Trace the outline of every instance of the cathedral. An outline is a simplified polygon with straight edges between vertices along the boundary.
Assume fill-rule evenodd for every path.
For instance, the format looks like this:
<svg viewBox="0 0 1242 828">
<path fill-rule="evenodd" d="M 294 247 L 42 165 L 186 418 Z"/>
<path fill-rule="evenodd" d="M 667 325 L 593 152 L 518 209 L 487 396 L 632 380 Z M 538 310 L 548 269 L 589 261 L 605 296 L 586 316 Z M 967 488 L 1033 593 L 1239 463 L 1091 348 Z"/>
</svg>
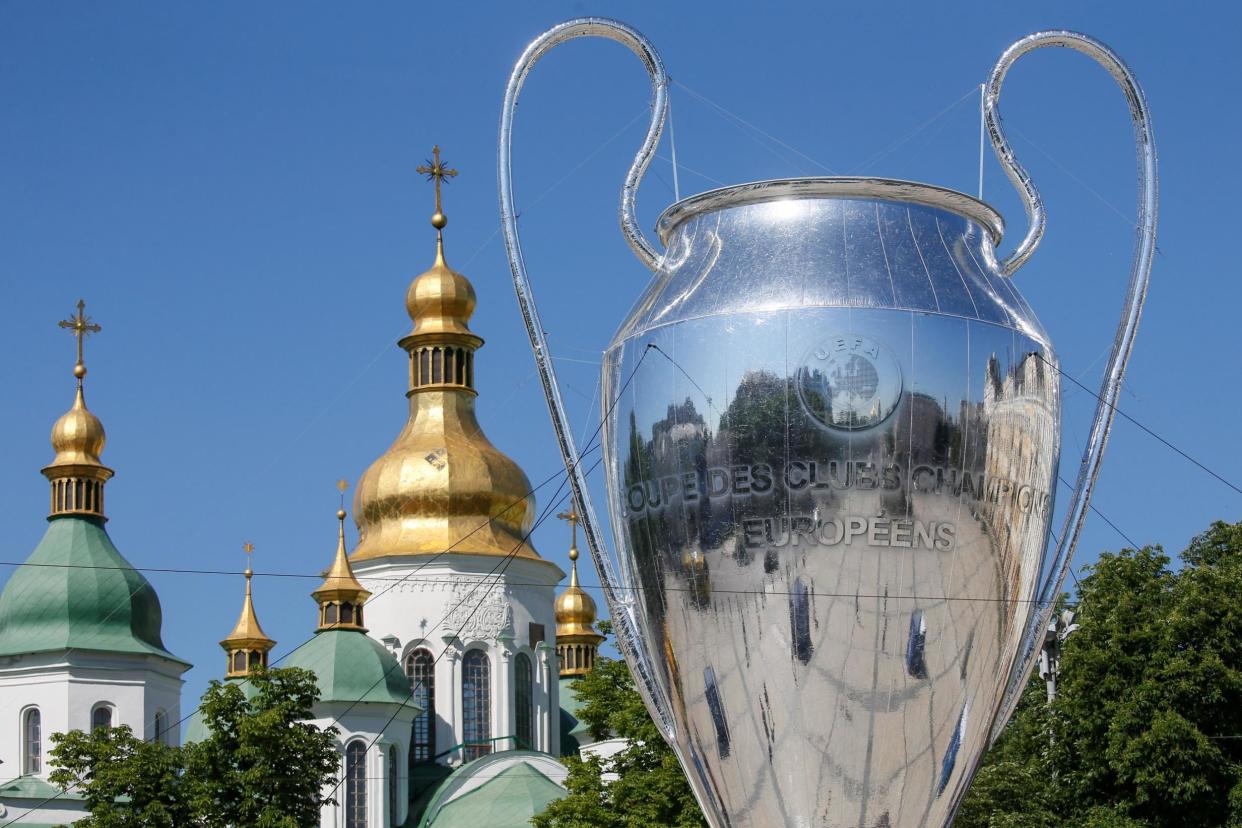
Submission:
<svg viewBox="0 0 1242 828">
<path fill-rule="evenodd" d="M 325 543 L 323 582 L 311 593 L 318 610 L 306 610 L 307 641 L 270 664 L 313 671 L 319 687 L 314 723 L 338 728 L 339 784 L 320 818 L 323 828 L 522 826 L 564 792 L 564 756 L 617 750 L 611 742 L 595 743 L 573 714 L 577 703 L 570 684 L 593 665 L 603 638 L 595 631 L 596 605 L 579 584 L 574 510 L 558 515 L 571 524 L 569 588 L 556 595 L 565 572 L 529 543 L 537 508 L 523 469 L 486 439 L 476 418 L 475 357 L 484 340 L 468 327 L 477 301 L 472 283 L 445 262 L 440 186 L 445 170 L 436 151 L 434 165 L 422 169 L 436 182 L 435 263 L 410 284 L 405 303 L 413 328 L 398 343 L 408 355 L 408 419 L 390 447 L 361 475 L 352 504 L 360 542 L 347 549 L 343 485 L 335 552 Z M 47 533 L 0 593 L 0 770 L 0 817 L 30 828 L 69 824 L 85 815 L 81 797 L 49 784 L 51 733 L 124 724 L 141 738 L 175 744 L 195 741 L 207 735 L 192 699 L 182 708 L 182 676 L 192 666 L 168 650 L 161 639 L 162 609 L 154 588 L 115 548 L 105 528 L 105 488 L 114 471 L 103 464 L 104 427 L 85 404 L 83 338 L 97 330 L 79 302 L 77 315 L 61 324 L 77 336 L 76 390 L 72 406 L 52 427 L 53 460 L 42 470 L 51 488 Z M 264 633 L 248 566 L 240 616 L 220 644 L 224 653 L 218 677 L 246 688 L 251 671 L 267 668 L 276 642 Z"/>
</svg>

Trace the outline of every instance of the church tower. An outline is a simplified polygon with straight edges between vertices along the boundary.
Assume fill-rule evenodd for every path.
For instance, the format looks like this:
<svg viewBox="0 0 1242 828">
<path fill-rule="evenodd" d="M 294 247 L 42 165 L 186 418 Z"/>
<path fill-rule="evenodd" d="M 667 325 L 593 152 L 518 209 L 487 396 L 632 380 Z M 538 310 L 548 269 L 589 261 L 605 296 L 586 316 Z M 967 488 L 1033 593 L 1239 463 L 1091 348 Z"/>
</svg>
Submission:
<svg viewBox="0 0 1242 828">
<path fill-rule="evenodd" d="M 344 527 L 347 515 L 343 508 L 337 512 L 338 526 L 337 548 L 321 585 L 310 594 L 318 606 L 314 636 L 290 654 L 283 666 L 301 668 L 315 673 L 320 697 L 314 708 L 314 723 L 321 728 L 336 726 L 342 754 L 338 786 L 328 792 L 335 801 L 324 806 L 321 813 L 321 828 L 335 828 L 342 825 L 360 828 L 384 828 L 405 823 L 408 812 L 409 796 L 406 772 L 412 723 L 418 711 L 411 689 L 394 655 L 378 641 L 368 635 L 363 613 L 371 593 L 355 578 L 347 552 Z"/>
<path fill-rule="evenodd" d="M 404 303 L 413 327 L 398 343 L 408 357 L 408 418 L 396 439 L 362 476 L 353 505 L 360 538 L 351 559 L 355 573 L 376 595 L 367 605 L 369 634 L 386 642 L 401 662 L 422 712 L 412 725 L 411 779 L 435 778 L 433 765 L 454 766 L 499 752 L 524 750 L 555 754 L 559 751 L 558 685 L 552 636 L 554 587 L 565 575 L 559 567 L 541 557 L 529 541 L 535 515 L 534 490 L 520 467 L 486 439 L 474 410 L 480 395 L 475 358 L 484 341 L 468 327 L 478 299 L 470 281 L 446 262 L 441 187 L 457 173 L 442 163 L 437 146 L 432 159 L 418 170 L 435 182 L 435 257 L 431 267 L 412 281 Z"/>
<path fill-rule="evenodd" d="M 77 336 L 76 388 L 72 407 L 53 425 L 51 441 L 55 456 L 42 472 L 50 484 L 50 510 L 47 532 L 23 566 L 17 568 L 0 595 L 0 705 L 0 758 L 6 771 L 19 778 L 0 786 L 0 799 L 13 817 L 31 799 L 46 800 L 60 791 L 47 783 L 52 733 L 126 725 L 140 738 L 177 742 L 182 675 L 191 666 L 168 652 L 161 639 L 162 613 L 159 599 L 148 581 L 118 551 L 106 532 L 105 487 L 115 473 L 100 460 L 106 437 L 104 427 L 85 402 L 83 340 L 101 329 L 85 315 L 85 304 L 79 301 L 76 315 L 58 324 Z"/>
<path fill-rule="evenodd" d="M 580 518 L 576 511 L 572 510 L 557 516 L 571 524 L 571 544 L 568 555 L 571 561 L 571 572 L 569 588 L 557 598 L 555 606 L 556 626 L 556 646 L 560 670 L 559 675 L 561 679 L 573 679 L 586 674 L 594 667 L 600 645 L 605 638 L 595 630 L 597 611 L 594 600 L 581 588 L 578 578 L 578 564 L 579 552 L 576 541 L 576 526 Z"/>
<path fill-rule="evenodd" d="M 237 623 L 232 631 L 220 644 L 227 654 L 226 678 L 241 678 L 249 676 L 253 671 L 268 668 L 268 655 L 277 643 L 265 634 L 260 624 L 254 607 L 251 584 L 253 573 L 249 560 L 254 545 L 247 543 L 243 546 L 248 556 L 248 563 L 245 572 L 245 594 L 242 610 Z"/>
</svg>

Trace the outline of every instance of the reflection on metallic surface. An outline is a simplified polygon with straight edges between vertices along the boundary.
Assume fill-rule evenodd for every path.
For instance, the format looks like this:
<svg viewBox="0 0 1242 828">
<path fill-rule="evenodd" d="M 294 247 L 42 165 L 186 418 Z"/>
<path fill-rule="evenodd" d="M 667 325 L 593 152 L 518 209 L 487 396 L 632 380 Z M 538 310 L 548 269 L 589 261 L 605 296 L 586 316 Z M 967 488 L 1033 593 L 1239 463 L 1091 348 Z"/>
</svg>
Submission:
<svg viewBox="0 0 1242 828">
<path fill-rule="evenodd" d="M 670 253 L 606 350 L 603 363 L 604 443 L 608 504 L 618 551 L 614 563 L 602 546 L 522 261 L 507 162 L 514 104 L 533 61 L 558 41 L 585 34 L 607 34 L 642 55 L 654 52 L 635 31 L 604 20 L 565 23 L 531 46 L 510 81 L 500 134 L 502 220 L 516 285 L 593 556 L 597 562 L 622 647 L 650 708 L 681 762 L 713 826 L 943 826 L 950 822 L 979 760 L 1031 666 L 1030 635 L 1041 628 L 1050 583 L 1059 585 L 1060 560 L 1045 554 L 1059 454 L 1059 362 L 1038 319 L 996 261 L 1000 217 L 971 197 L 920 184 L 876 179 L 804 179 L 733 186 L 688 199 L 665 211 L 658 230 Z M 664 80 L 658 58 L 647 62 L 658 99 Z"/>
<path fill-rule="evenodd" d="M 729 825 L 921 825 L 947 822 L 990 731 L 1031 614 L 1051 510 L 1058 451 L 1056 357 L 1011 282 L 981 267 L 990 235 L 966 217 L 916 203 L 818 197 L 804 202 L 795 216 L 775 202 L 719 207 L 674 227 L 691 251 L 680 269 L 660 275 L 605 356 L 606 400 L 615 397 L 623 378 L 635 375 L 605 424 L 611 511 L 646 653 L 676 653 L 678 678 L 654 665 L 668 696 L 681 700 L 674 738 L 703 770 L 699 781 Z M 706 280 L 692 242 L 706 227 L 724 243 Z M 824 350 L 850 356 L 818 374 L 816 399 L 806 392 L 806 372 Z M 653 326 L 649 317 L 696 281 L 701 286 Z M 633 372 L 649 344 L 659 351 Z"/>
</svg>

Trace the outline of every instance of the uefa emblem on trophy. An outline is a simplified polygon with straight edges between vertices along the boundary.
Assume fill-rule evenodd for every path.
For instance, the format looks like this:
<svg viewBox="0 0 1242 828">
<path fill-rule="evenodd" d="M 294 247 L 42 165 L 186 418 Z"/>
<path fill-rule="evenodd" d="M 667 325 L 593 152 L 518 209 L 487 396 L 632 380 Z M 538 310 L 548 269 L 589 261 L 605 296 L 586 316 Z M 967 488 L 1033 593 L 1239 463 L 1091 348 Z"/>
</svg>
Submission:
<svg viewBox="0 0 1242 828">
<path fill-rule="evenodd" d="M 986 91 L 985 114 L 992 146 L 1024 200 L 1031 227 L 1010 256 L 997 260 L 1004 225 L 998 212 L 970 195 L 926 184 L 866 177 L 797 178 L 729 186 L 683 199 L 665 210 L 655 228 L 665 254 L 639 230 L 635 216 L 636 191 L 659 141 L 667 110 L 667 76 L 657 51 L 640 33 L 616 21 L 587 17 L 555 26 L 528 46 L 509 80 L 502 116 L 499 159 L 502 222 L 513 276 L 570 480 L 622 650 L 651 714 L 677 755 L 710 824 L 719 828 L 786 826 L 944 826 L 951 822 L 983 753 L 1010 716 L 1029 675 L 1085 517 L 1143 304 L 1156 239 L 1156 157 L 1146 99 L 1128 68 L 1109 48 L 1085 35 L 1062 31 L 1039 32 L 1012 44 L 993 68 Z M 622 42 L 644 62 L 653 83 L 651 126 L 622 186 L 621 230 L 652 278 L 602 355 L 603 452 L 615 554 L 610 554 L 587 489 L 522 257 L 511 180 L 510 141 L 518 95 L 534 63 L 556 44 L 586 35 Z M 1059 357 L 1011 276 L 1032 254 L 1044 233 L 1045 211 L 1037 190 L 1006 141 L 998 106 L 1003 79 L 1019 56 L 1045 46 L 1071 47 L 1104 65 L 1129 99 L 1139 162 L 1138 233 L 1128 292 L 1073 495 L 1053 549 L 1048 548 L 1060 450 Z"/>
</svg>

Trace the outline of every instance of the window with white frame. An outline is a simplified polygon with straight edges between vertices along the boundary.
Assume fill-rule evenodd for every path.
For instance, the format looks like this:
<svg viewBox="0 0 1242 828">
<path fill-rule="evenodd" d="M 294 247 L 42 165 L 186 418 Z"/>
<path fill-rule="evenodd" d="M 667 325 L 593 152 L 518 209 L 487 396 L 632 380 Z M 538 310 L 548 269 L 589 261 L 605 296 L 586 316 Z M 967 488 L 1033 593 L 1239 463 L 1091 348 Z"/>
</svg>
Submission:
<svg viewBox="0 0 1242 828">
<path fill-rule="evenodd" d="M 168 744 L 167 732 L 168 728 L 166 713 L 162 710 L 155 713 L 153 725 L 153 741 L 160 744 Z"/>
<path fill-rule="evenodd" d="M 42 737 L 41 714 L 39 708 L 33 707 L 26 710 L 22 715 L 23 759 L 21 772 L 25 775 L 40 774 L 42 763 Z"/>
<path fill-rule="evenodd" d="M 112 727 L 113 721 L 113 711 L 111 706 L 105 703 L 99 703 L 93 709 L 91 715 L 91 730 L 92 732 L 101 728 L 108 728 Z"/>
<path fill-rule="evenodd" d="M 433 761 L 435 754 L 435 731 L 434 676 L 435 660 L 430 651 L 424 648 L 418 648 L 406 657 L 405 667 L 407 676 L 411 682 L 412 700 L 422 710 L 413 720 L 410 759 L 411 763 Z"/>
<path fill-rule="evenodd" d="M 533 750 L 533 721 L 534 717 L 533 702 L 533 669 L 531 660 L 526 654 L 518 652 L 515 658 L 515 668 L 514 672 L 515 682 L 514 694 L 515 702 L 516 734 L 519 749 Z"/>
<path fill-rule="evenodd" d="M 354 740 L 346 747 L 345 776 L 346 790 L 345 794 L 346 828 L 367 828 L 366 759 L 366 744 L 361 740 Z"/>
<path fill-rule="evenodd" d="M 464 655 L 462 663 L 462 699 L 464 759 L 469 761 L 491 753 L 491 708 L 490 663 L 486 652 L 479 650 L 470 650 Z"/>
</svg>

